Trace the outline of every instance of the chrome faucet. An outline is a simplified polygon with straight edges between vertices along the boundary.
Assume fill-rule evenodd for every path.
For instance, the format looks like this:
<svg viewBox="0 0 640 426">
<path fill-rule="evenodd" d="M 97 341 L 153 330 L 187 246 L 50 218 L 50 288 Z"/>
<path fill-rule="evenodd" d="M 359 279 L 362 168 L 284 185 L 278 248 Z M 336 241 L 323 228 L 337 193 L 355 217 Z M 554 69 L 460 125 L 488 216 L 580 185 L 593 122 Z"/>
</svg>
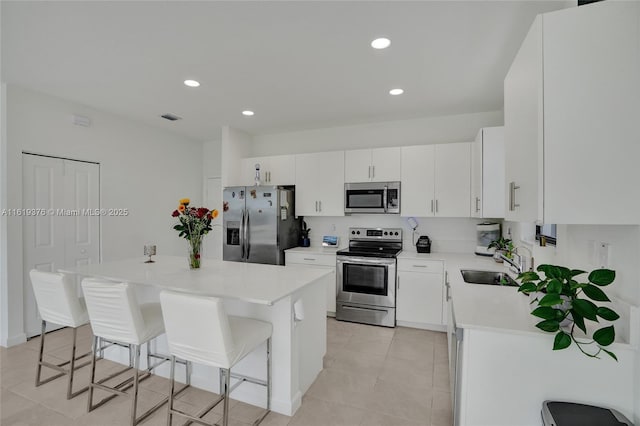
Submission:
<svg viewBox="0 0 640 426">
<path fill-rule="evenodd" d="M 501 255 L 504 261 L 505 261 L 511 265 L 511 270 L 515 273 L 520 274 L 526 270 L 530 271 L 534 271 L 534 258 L 530 249 L 524 246 L 517 246 L 514 250 L 514 255 L 517 256 L 517 261 L 510 259 L 503 255 Z M 527 268 L 526 258 L 518 253 L 519 248 L 525 249 L 529 252 L 530 264 Z"/>
</svg>

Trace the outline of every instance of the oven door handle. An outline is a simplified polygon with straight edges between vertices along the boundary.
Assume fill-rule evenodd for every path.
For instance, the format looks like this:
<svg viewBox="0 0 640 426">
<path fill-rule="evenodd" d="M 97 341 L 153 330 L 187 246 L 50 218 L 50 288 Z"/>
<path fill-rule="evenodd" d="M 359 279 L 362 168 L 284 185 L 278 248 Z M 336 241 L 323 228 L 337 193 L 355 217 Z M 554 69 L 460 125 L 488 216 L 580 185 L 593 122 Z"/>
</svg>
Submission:
<svg viewBox="0 0 640 426">
<path fill-rule="evenodd" d="M 367 311 L 371 311 L 388 312 L 388 310 L 386 309 L 366 308 L 356 307 L 347 305 L 343 305 L 342 309 L 348 310 Z"/>
<path fill-rule="evenodd" d="M 383 204 L 384 212 L 386 213 L 388 210 L 388 187 L 389 186 L 385 185 L 383 191 Z"/>
<path fill-rule="evenodd" d="M 337 256 L 337 264 L 355 264 L 378 265 L 393 266 L 397 263 L 395 258 L 385 258 L 363 257 L 355 257 L 347 256 L 343 257 Z"/>
</svg>

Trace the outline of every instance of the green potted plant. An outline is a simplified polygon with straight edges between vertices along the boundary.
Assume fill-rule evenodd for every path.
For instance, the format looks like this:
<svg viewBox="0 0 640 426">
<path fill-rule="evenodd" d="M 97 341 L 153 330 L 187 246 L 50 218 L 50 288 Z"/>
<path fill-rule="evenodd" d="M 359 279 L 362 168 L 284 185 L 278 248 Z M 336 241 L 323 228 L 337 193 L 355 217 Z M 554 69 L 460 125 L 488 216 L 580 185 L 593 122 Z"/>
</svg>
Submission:
<svg viewBox="0 0 640 426">
<path fill-rule="evenodd" d="M 510 259 L 512 258 L 512 254 L 514 247 L 511 239 L 506 239 L 501 235 L 499 238 L 491 242 L 487 247 L 489 248 L 495 248 L 495 252 L 493 258 L 497 262 L 502 263 L 503 261 L 501 255 L 503 254 Z"/>
<path fill-rule="evenodd" d="M 588 357 L 597 358 L 602 351 L 617 361 L 616 355 L 605 348 L 615 341 L 615 330 L 613 325 L 607 325 L 595 331 L 590 338 L 585 324 L 586 320 L 599 322 L 599 318 L 608 321 L 615 321 L 620 317 L 616 312 L 605 306 L 597 306 L 594 302 L 609 302 L 610 300 L 601 288 L 613 283 L 615 276 L 615 271 L 607 269 L 596 269 L 589 273 L 586 282 L 578 282 L 577 277 L 586 273 L 586 271 L 574 270 L 561 266 L 544 264 L 538 266 L 537 271 L 544 275 L 531 271 L 520 274 L 518 278 L 522 283 L 517 291 L 533 295 L 532 304 L 536 303 L 537 307 L 530 313 L 543 320 L 536 324 L 537 328 L 547 332 L 556 333 L 552 350 L 561 350 L 570 346 L 572 342 L 576 344 L 579 350 Z M 576 326 L 583 332 L 588 340 L 575 336 Z M 596 350 L 590 352 L 584 349 L 595 344 Z"/>
</svg>

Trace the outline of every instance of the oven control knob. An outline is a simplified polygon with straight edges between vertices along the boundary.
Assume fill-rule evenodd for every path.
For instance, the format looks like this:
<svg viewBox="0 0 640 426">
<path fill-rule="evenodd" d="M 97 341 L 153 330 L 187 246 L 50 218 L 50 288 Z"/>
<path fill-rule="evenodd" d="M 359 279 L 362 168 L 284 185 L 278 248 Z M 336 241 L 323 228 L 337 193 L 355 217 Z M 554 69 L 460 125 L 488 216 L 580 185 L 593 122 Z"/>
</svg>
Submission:
<svg viewBox="0 0 640 426">
<path fill-rule="evenodd" d="M 395 232 L 395 235 L 398 236 L 399 235 L 398 232 Z"/>
<path fill-rule="evenodd" d="M 388 235 L 388 232 L 386 231 L 385 230 L 384 235 Z"/>
<path fill-rule="evenodd" d="M 355 232 L 358 234 L 356 235 L 360 235 L 360 231 Z"/>
<path fill-rule="evenodd" d="M 354 231 L 350 232 L 355 235 L 356 232 Z"/>
</svg>

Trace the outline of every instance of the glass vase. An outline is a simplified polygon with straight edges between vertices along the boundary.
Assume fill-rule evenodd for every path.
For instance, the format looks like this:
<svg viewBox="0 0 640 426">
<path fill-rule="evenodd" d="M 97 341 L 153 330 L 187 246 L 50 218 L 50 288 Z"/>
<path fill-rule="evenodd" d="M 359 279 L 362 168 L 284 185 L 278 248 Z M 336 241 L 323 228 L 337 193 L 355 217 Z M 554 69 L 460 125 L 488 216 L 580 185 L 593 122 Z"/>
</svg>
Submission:
<svg viewBox="0 0 640 426">
<path fill-rule="evenodd" d="M 201 265 L 201 248 L 202 236 L 198 237 L 194 237 L 189 240 L 189 250 L 188 254 L 189 264 L 190 269 L 199 269 Z"/>
</svg>

